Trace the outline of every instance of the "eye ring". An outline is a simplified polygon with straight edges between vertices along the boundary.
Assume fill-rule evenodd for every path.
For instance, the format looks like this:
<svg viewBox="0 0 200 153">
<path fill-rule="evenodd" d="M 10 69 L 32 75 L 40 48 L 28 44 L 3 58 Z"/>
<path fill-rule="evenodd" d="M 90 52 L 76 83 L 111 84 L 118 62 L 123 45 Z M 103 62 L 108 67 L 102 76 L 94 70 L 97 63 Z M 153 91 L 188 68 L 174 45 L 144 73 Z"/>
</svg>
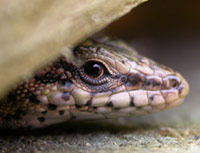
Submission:
<svg viewBox="0 0 200 153">
<path fill-rule="evenodd" d="M 96 60 L 89 60 L 79 69 L 78 73 L 79 72 L 80 79 L 86 83 L 86 84 L 91 85 L 101 85 L 105 84 L 109 82 L 109 73 L 106 66 L 105 67 L 104 63 Z"/>
</svg>

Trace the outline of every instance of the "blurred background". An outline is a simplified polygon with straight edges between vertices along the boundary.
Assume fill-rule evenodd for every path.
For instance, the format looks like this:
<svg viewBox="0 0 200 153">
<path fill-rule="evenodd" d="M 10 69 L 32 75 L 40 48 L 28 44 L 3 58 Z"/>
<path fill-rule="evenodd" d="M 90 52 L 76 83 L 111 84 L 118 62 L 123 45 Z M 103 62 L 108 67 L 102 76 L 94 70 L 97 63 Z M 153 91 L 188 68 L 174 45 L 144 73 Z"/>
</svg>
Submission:
<svg viewBox="0 0 200 153">
<path fill-rule="evenodd" d="M 177 107 L 179 108 L 174 111 L 180 111 L 190 115 L 200 112 L 200 93 L 199 95 L 200 87 L 200 0 L 151 0 L 147 2 L 132 10 L 132 12 L 113 23 L 109 27 L 105 29 L 105 32 L 110 35 L 116 36 L 128 42 L 132 46 L 140 53 L 151 58 L 160 63 L 168 66 L 176 70 L 181 73 L 188 81 L 190 85 L 191 90 L 189 95 L 181 107 Z"/>
</svg>

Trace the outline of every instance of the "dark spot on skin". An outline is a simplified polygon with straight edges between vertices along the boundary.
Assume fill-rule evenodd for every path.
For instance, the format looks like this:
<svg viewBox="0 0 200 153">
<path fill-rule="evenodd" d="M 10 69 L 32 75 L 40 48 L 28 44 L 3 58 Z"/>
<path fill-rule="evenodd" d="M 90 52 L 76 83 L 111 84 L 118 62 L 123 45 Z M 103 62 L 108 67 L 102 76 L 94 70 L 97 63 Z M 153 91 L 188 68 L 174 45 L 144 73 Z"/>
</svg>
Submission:
<svg viewBox="0 0 200 153">
<path fill-rule="evenodd" d="M 131 107 L 134 107 L 135 105 L 134 101 L 134 97 L 131 97 L 130 104 Z"/>
<path fill-rule="evenodd" d="M 160 86 L 162 84 L 160 82 L 154 81 L 152 85 L 154 86 L 152 87 Z"/>
<path fill-rule="evenodd" d="M 40 123 L 43 123 L 45 120 L 45 118 L 43 117 L 39 117 L 37 118 Z"/>
<path fill-rule="evenodd" d="M 150 86 L 151 85 L 151 81 L 153 80 L 145 80 L 144 85 L 145 86 Z"/>
<path fill-rule="evenodd" d="M 90 100 L 87 101 L 85 105 L 86 106 L 91 106 L 92 102 L 91 98 Z"/>
<path fill-rule="evenodd" d="M 121 82 L 124 83 L 127 81 L 127 78 L 123 76 L 122 78 L 121 76 Z"/>
<path fill-rule="evenodd" d="M 160 84 L 162 83 L 153 79 L 148 79 L 144 81 L 144 88 L 146 86 L 150 86 L 154 87 L 162 85 Z"/>
<path fill-rule="evenodd" d="M 26 97 L 29 98 L 30 102 L 37 104 L 41 103 L 40 102 L 37 98 L 35 94 L 34 96 L 33 93 L 30 97 Z"/>
<path fill-rule="evenodd" d="M 46 115 L 48 111 L 44 111 L 40 113 L 44 114 L 42 115 Z"/>
<path fill-rule="evenodd" d="M 51 104 L 49 104 L 48 107 L 49 110 L 56 110 L 57 109 L 57 105 Z"/>
<path fill-rule="evenodd" d="M 68 101 L 70 98 L 70 93 L 68 92 L 63 92 L 62 99 L 66 101 Z"/>
<path fill-rule="evenodd" d="M 113 107 L 113 104 L 111 100 L 109 103 L 108 102 L 106 106 L 109 107 Z"/>
<path fill-rule="evenodd" d="M 154 100 L 154 96 L 153 94 L 150 98 L 151 102 L 152 101 Z"/>
<path fill-rule="evenodd" d="M 81 108 L 82 106 L 76 104 L 76 106 L 75 104 L 76 108 Z"/>
<path fill-rule="evenodd" d="M 138 74 L 135 74 L 131 73 L 130 75 L 129 73 L 128 80 L 133 86 L 136 86 L 143 83 L 144 81 L 144 77 Z"/>
<path fill-rule="evenodd" d="M 63 115 L 65 111 L 64 110 L 60 110 L 59 113 L 61 115 Z"/>
</svg>

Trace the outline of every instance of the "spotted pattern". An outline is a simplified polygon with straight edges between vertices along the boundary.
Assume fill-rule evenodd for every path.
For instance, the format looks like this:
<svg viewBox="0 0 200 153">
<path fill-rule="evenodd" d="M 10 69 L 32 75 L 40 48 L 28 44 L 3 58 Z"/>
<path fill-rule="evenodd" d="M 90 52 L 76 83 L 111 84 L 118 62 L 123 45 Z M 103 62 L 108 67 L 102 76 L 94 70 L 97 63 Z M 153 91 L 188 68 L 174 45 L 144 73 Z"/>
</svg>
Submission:
<svg viewBox="0 0 200 153">
<path fill-rule="evenodd" d="M 188 92 L 189 88 L 187 83 L 183 77 L 178 73 L 167 67 L 160 65 L 149 59 L 140 55 L 131 48 L 121 41 L 105 37 L 101 38 L 87 40 L 72 50 L 75 58 L 71 64 L 63 55 L 54 62 L 38 72 L 31 80 L 25 80 L 18 84 L 16 88 L 11 91 L 8 96 L 0 101 L 0 127 L 5 128 L 39 128 L 71 120 L 92 119 L 97 119 L 129 116 L 140 115 L 157 112 L 173 107 L 181 103 Z M 82 66 L 89 60 L 97 61 L 103 64 L 106 70 L 103 78 L 95 84 L 91 84 L 83 79 L 86 75 L 82 70 Z"/>
</svg>

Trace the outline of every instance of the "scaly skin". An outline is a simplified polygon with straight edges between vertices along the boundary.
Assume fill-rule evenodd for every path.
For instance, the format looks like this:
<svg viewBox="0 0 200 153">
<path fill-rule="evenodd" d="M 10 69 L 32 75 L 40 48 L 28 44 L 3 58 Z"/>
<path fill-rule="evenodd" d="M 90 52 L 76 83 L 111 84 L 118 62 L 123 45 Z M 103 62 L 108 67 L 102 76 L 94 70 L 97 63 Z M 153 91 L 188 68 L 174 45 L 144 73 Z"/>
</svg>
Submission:
<svg viewBox="0 0 200 153">
<path fill-rule="evenodd" d="M 120 41 L 105 37 L 103 38 L 89 39 L 76 47 L 72 50 L 74 57 L 74 62 L 70 63 L 63 55 L 56 61 L 37 73 L 32 79 L 22 82 L 5 98 L 0 103 L 0 127 L 5 128 L 38 128 L 75 119 L 95 119 L 110 118 L 122 116 L 131 116 L 157 112 L 173 107 L 181 103 L 188 93 L 189 89 L 188 85 L 184 78 L 178 73 L 164 66 L 160 65 L 149 59 L 140 55 L 127 45 Z"/>
</svg>

